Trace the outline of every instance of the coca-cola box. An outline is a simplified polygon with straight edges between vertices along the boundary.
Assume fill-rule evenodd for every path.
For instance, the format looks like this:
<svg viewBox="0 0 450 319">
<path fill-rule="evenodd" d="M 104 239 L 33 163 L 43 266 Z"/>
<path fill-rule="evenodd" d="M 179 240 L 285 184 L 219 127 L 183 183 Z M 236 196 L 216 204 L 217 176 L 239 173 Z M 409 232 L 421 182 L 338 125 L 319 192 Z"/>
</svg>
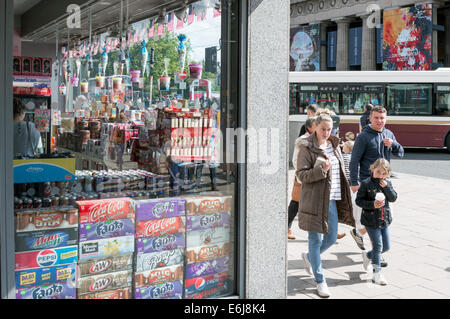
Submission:
<svg viewBox="0 0 450 319">
<path fill-rule="evenodd" d="M 82 277 L 95 275 L 126 270 L 132 270 L 133 262 L 133 254 L 129 254 L 127 255 L 112 257 L 97 259 L 92 259 L 83 261 L 78 263 L 78 277 Z"/>
<path fill-rule="evenodd" d="M 134 236 L 124 236 L 122 237 L 118 237 L 82 242 L 79 243 L 79 260 L 83 261 L 91 259 L 104 258 L 126 255 L 134 253 L 135 244 L 134 240 Z"/>
<path fill-rule="evenodd" d="M 52 230 L 35 231 L 29 232 L 21 232 L 15 234 L 15 247 L 17 252 L 21 252 L 33 250 L 37 250 L 48 249 L 67 246 L 76 245 L 78 242 L 78 227 L 73 227 L 69 228 Z"/>
<path fill-rule="evenodd" d="M 88 223 L 80 224 L 79 229 L 79 242 L 108 238 L 126 236 L 135 234 L 135 223 L 134 219 L 119 219 L 117 220 L 113 220 L 103 221 L 96 223 Z"/>
<path fill-rule="evenodd" d="M 107 199 L 95 200 L 79 201 L 77 202 L 79 209 L 79 223 L 95 223 L 103 221 L 111 220 L 124 219 L 135 219 L 135 214 L 134 210 L 132 206 L 132 200 L 128 198 L 117 198 L 113 199 Z"/>
<path fill-rule="evenodd" d="M 133 278 L 131 269 L 130 270 L 122 271 L 92 276 L 83 277 L 79 278 L 78 283 L 78 289 L 77 294 L 78 296 L 89 293 L 97 293 L 97 292 L 132 286 L 132 278 Z"/>
<path fill-rule="evenodd" d="M 16 299 L 76 299 L 76 281 L 67 281 L 65 282 L 55 283 L 53 284 L 33 287 L 20 289 L 16 289 Z"/>
<path fill-rule="evenodd" d="M 15 272 L 16 289 L 27 288 L 29 287 L 45 285 L 69 281 L 75 281 L 76 277 L 76 264 L 70 264 L 64 265 L 50 267 L 40 268 L 18 271 Z"/>
<path fill-rule="evenodd" d="M 75 263 L 77 262 L 78 250 L 78 245 L 73 245 L 75 246 L 70 246 L 52 249 L 39 250 L 35 251 L 23 252 L 15 253 L 15 270 L 22 270 L 42 267 L 59 266 L 59 265 Z"/>
<path fill-rule="evenodd" d="M 179 216 L 177 217 L 172 217 L 168 218 L 145 221 L 136 221 L 136 238 L 152 237 L 180 233 L 185 233 L 185 217 Z"/>
<path fill-rule="evenodd" d="M 185 215 L 185 200 L 177 198 L 158 198 L 156 199 L 152 199 L 135 201 L 136 220 L 141 221 L 166 218 L 170 217 L 183 216 Z"/>
</svg>

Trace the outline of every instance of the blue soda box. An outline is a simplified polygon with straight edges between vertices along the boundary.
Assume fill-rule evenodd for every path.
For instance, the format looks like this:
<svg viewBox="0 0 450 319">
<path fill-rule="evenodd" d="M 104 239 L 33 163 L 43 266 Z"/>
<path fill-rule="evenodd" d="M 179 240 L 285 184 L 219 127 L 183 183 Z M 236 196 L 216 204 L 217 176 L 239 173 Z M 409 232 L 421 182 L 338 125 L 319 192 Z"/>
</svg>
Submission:
<svg viewBox="0 0 450 319">
<path fill-rule="evenodd" d="M 103 221 L 95 223 L 90 223 L 80 224 L 79 229 L 79 238 L 80 242 L 108 238 L 126 236 L 135 234 L 135 224 L 134 219 L 121 219 L 117 220 L 113 220 Z"/>
<path fill-rule="evenodd" d="M 46 285 L 63 282 L 76 280 L 76 264 L 71 264 L 65 265 L 34 269 L 18 271 L 15 272 L 16 289 L 27 288 L 37 286 Z"/>
<path fill-rule="evenodd" d="M 183 289 L 183 280 L 174 281 L 146 287 L 139 288 L 135 288 L 135 299 L 182 299 Z"/>
<path fill-rule="evenodd" d="M 66 282 L 56 283 L 48 285 L 32 287 L 28 288 L 20 289 L 16 290 L 16 299 L 76 299 L 76 281 L 67 281 Z"/>
<path fill-rule="evenodd" d="M 54 230 L 49 230 L 26 232 L 16 233 L 15 238 L 15 246 L 17 252 L 21 252 L 33 250 L 37 250 L 48 249 L 67 246 L 76 245 L 78 242 L 78 227 L 72 227 L 70 228 Z"/>
</svg>

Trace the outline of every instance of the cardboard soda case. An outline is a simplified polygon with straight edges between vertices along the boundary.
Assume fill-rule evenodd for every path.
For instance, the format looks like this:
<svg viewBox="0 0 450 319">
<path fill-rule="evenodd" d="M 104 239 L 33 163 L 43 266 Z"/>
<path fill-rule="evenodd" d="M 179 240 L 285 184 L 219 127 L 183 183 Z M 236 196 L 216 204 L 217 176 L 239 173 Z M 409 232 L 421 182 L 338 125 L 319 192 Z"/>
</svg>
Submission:
<svg viewBox="0 0 450 319">
<path fill-rule="evenodd" d="M 186 201 L 186 215 L 191 215 L 208 214 L 220 212 L 227 212 L 231 211 L 233 207 L 233 203 L 232 196 L 205 196 L 200 195 L 194 196 L 185 197 Z"/>
<path fill-rule="evenodd" d="M 168 282 L 152 286 L 139 288 L 135 288 L 135 299 L 182 299 L 183 289 L 183 281 L 181 280 L 176 281 Z"/>
<path fill-rule="evenodd" d="M 138 254 L 156 252 L 167 250 L 173 250 L 179 248 L 183 248 L 186 246 L 186 242 L 184 233 L 179 233 L 175 234 L 145 238 L 138 238 L 136 241 L 136 250 Z"/>
<path fill-rule="evenodd" d="M 207 294 L 208 297 L 215 296 L 225 293 L 229 289 L 230 285 L 230 281 L 226 272 L 207 276 L 193 278 L 185 280 L 185 291 L 184 289 L 186 299 L 198 299 L 205 298 Z"/>
<path fill-rule="evenodd" d="M 188 248 L 186 250 L 186 263 L 190 264 L 196 262 L 201 262 L 215 259 L 226 256 L 229 256 L 230 246 L 229 242 L 226 242 L 213 245 L 203 246 Z"/>
<path fill-rule="evenodd" d="M 108 238 L 126 236 L 135 234 L 135 224 L 134 219 L 120 219 L 118 220 L 113 220 L 103 221 L 96 223 L 90 223 L 80 224 L 79 229 L 79 242 Z"/>
<path fill-rule="evenodd" d="M 26 288 L 34 286 L 48 285 L 54 283 L 58 283 L 68 281 L 75 281 L 76 277 L 76 264 L 67 264 L 69 265 L 64 265 L 49 267 L 18 271 L 15 272 L 16 289 Z"/>
<path fill-rule="evenodd" d="M 79 260 L 81 261 L 91 259 L 112 257 L 117 256 L 126 255 L 130 254 L 134 252 L 134 236 L 125 236 L 121 237 L 102 239 L 92 241 L 80 242 L 79 247 Z"/>
<path fill-rule="evenodd" d="M 32 71 L 31 75 L 36 76 L 42 76 L 42 59 L 38 57 L 33 57 L 32 60 Z"/>
<path fill-rule="evenodd" d="M 124 219 L 134 219 L 135 215 L 134 210 L 132 206 L 132 200 L 128 198 L 117 198 L 113 199 L 104 199 L 96 200 L 78 201 L 77 203 L 79 207 L 79 219 L 80 223 L 95 223 L 103 221 L 111 220 Z"/>
<path fill-rule="evenodd" d="M 219 227 L 229 227 L 231 222 L 230 220 L 231 214 L 230 212 L 217 212 L 219 213 L 206 214 L 202 215 L 186 216 L 186 231 L 200 230 L 203 229 Z"/>
<path fill-rule="evenodd" d="M 133 254 L 129 254 L 127 255 L 98 259 L 88 260 L 78 263 L 78 277 L 82 277 L 95 275 L 126 270 L 132 270 L 133 260 Z"/>
<path fill-rule="evenodd" d="M 69 228 L 54 230 L 48 230 L 27 232 L 15 233 L 15 243 L 16 251 L 20 252 L 32 250 L 36 250 L 49 249 L 66 246 L 76 245 L 78 241 L 78 227 L 73 227 Z"/>
<path fill-rule="evenodd" d="M 184 260 L 184 249 L 177 249 L 173 250 L 169 250 L 160 252 L 144 254 L 138 254 L 136 257 L 136 272 L 142 272 L 162 267 L 172 266 L 173 265 L 182 264 Z"/>
<path fill-rule="evenodd" d="M 56 283 L 52 284 L 21 289 L 16 289 L 16 299 L 76 299 L 76 281 L 68 281 L 64 282 Z"/>
<path fill-rule="evenodd" d="M 229 266 L 230 260 L 229 256 L 225 256 L 217 259 L 194 263 L 190 264 L 186 264 L 186 273 L 185 278 L 187 279 L 215 274 L 223 272 L 227 272 L 229 270 Z"/>
<path fill-rule="evenodd" d="M 59 248 L 15 253 L 15 270 L 20 270 L 44 267 L 59 266 L 59 265 L 75 263 L 77 262 L 78 252 L 78 248 L 75 244 L 74 246 L 63 247 Z"/>
<path fill-rule="evenodd" d="M 158 198 L 154 199 L 135 201 L 136 220 L 141 221 L 181 216 L 185 216 L 185 200 L 177 198 Z"/>
<path fill-rule="evenodd" d="M 212 228 L 202 229 L 194 231 L 190 231 L 186 232 L 186 247 L 194 247 L 198 246 L 216 244 L 222 242 L 226 242 L 230 241 L 230 228 L 226 227 L 218 227 Z"/>
<path fill-rule="evenodd" d="M 124 288 L 120 288 L 112 290 L 98 292 L 96 293 L 85 294 L 77 297 L 79 298 L 77 299 L 132 299 L 132 288 L 130 287 L 126 287 Z"/>
<path fill-rule="evenodd" d="M 55 229 L 74 227 L 78 225 L 78 209 L 63 209 L 58 211 L 50 210 L 45 210 L 25 212 L 16 213 L 16 232 L 24 232 Z"/>
<path fill-rule="evenodd" d="M 131 287 L 133 278 L 132 274 L 132 270 L 126 270 L 122 271 L 104 274 L 92 276 L 84 277 L 78 279 L 78 289 L 77 293 L 79 296 L 84 294 L 93 293 L 97 293 L 101 291 L 111 290 L 119 288 Z"/>
<path fill-rule="evenodd" d="M 172 281 L 183 280 L 184 269 L 183 264 L 175 265 L 138 273 L 135 273 L 135 280 L 134 284 L 136 288 L 154 285 Z"/>
<path fill-rule="evenodd" d="M 136 238 L 150 237 L 159 236 L 178 233 L 185 233 L 185 217 L 172 217 L 168 218 L 145 221 L 136 221 Z"/>
</svg>

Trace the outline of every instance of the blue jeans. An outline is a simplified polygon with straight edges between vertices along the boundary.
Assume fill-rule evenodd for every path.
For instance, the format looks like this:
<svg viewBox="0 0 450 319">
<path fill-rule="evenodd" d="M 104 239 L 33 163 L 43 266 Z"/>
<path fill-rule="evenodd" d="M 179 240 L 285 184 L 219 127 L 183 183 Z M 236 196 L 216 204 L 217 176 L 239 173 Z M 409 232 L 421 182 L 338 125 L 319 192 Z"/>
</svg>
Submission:
<svg viewBox="0 0 450 319">
<path fill-rule="evenodd" d="M 381 254 L 389 250 L 390 248 L 390 239 L 388 227 L 382 228 L 378 228 L 370 227 L 366 227 L 367 232 L 372 243 L 372 250 L 367 253 L 368 258 L 371 259 L 372 264 L 374 272 L 379 272 L 381 269 L 381 264 L 380 260 L 381 258 Z"/>
<path fill-rule="evenodd" d="M 333 245 L 337 241 L 338 221 L 338 217 L 336 205 L 336 200 L 330 200 L 329 208 L 328 221 L 329 234 L 324 234 L 313 232 L 308 232 L 308 256 L 315 279 L 316 283 L 321 283 L 325 281 L 323 274 L 322 264 L 320 255 Z"/>
</svg>

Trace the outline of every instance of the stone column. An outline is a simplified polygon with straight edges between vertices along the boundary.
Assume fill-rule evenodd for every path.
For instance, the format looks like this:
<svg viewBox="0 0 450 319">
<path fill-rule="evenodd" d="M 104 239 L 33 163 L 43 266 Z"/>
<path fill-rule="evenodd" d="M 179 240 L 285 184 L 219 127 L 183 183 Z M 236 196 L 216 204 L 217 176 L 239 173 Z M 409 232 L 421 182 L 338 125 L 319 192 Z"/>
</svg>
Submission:
<svg viewBox="0 0 450 319">
<path fill-rule="evenodd" d="M 376 70 L 376 28 L 369 27 L 367 24 L 367 20 L 370 15 L 363 15 L 359 17 L 362 19 L 362 41 L 361 64 L 361 71 L 369 71 Z"/>
<path fill-rule="evenodd" d="M 444 12 L 445 16 L 445 25 L 444 23 L 445 32 L 444 30 L 445 36 L 445 55 L 444 66 L 446 67 L 450 67 L 450 9 L 446 9 Z"/>
<path fill-rule="evenodd" d="M 321 45 L 320 48 L 320 70 L 322 71 L 326 71 L 327 69 L 327 46 L 325 45 Z M 321 21 L 320 24 L 320 40 L 323 41 L 327 41 L 327 28 L 331 22 L 327 21 Z"/>
<path fill-rule="evenodd" d="M 344 18 L 333 19 L 337 23 L 338 27 L 337 34 L 337 47 L 336 68 L 337 71 L 345 71 L 349 70 L 349 27 L 350 19 Z"/>
<path fill-rule="evenodd" d="M 432 64 L 437 63 L 438 61 L 438 32 L 437 30 L 433 30 L 432 33 Z M 437 25 L 437 10 L 439 6 L 439 4 L 437 3 L 433 3 L 432 14 L 432 23 L 435 25 Z"/>
</svg>

